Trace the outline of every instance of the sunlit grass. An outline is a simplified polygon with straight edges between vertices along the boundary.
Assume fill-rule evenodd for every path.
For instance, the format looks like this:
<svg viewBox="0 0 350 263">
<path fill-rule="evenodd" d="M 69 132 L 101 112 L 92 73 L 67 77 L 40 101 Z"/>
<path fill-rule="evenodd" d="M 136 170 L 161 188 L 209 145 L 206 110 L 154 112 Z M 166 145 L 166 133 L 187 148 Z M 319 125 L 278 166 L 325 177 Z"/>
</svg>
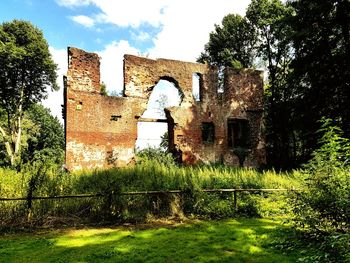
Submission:
<svg viewBox="0 0 350 263">
<path fill-rule="evenodd" d="M 151 190 L 200 189 L 227 188 L 286 188 L 291 189 L 300 187 L 300 171 L 295 171 L 282 173 L 271 170 L 261 172 L 255 169 L 229 167 L 221 165 L 181 166 L 171 163 L 163 163 L 156 160 L 149 159 L 132 166 L 121 168 L 115 168 L 104 170 L 82 171 L 71 173 L 65 173 L 59 172 L 55 173 L 49 172 L 42 181 L 41 185 L 37 185 L 35 194 L 40 195 L 53 195 L 79 193 L 98 193 L 115 187 L 117 191 Z M 18 197 L 25 196 L 28 189 L 28 182 L 32 175 L 30 171 L 22 172 L 18 172 L 8 169 L 0 168 L 0 195 L 4 197 L 6 196 Z"/>
<path fill-rule="evenodd" d="M 280 222 L 266 219 L 232 219 L 221 221 L 207 221 L 178 224 L 173 226 L 145 227 L 128 227 L 70 230 L 64 230 L 53 232 L 44 232 L 33 234 L 17 234 L 0 237 L 0 256 L 1 262 L 297 262 L 299 251 L 282 251 L 275 248 L 272 244 L 279 239 L 283 239 L 283 233 L 290 228 Z"/>
<path fill-rule="evenodd" d="M 249 216 L 272 216 L 284 214 L 288 214 L 290 207 L 287 203 L 286 192 L 270 193 L 237 193 L 237 210 L 234 206 L 234 198 L 232 193 L 203 193 L 202 189 L 252 188 L 256 189 L 267 188 L 282 188 L 291 189 L 300 187 L 300 181 L 297 170 L 286 174 L 272 171 L 259 171 L 255 169 L 229 167 L 222 165 L 209 165 L 187 166 L 176 165 L 173 160 L 166 157 L 162 159 L 153 158 L 145 158 L 137 161 L 135 165 L 122 168 L 117 168 L 69 173 L 61 171 L 56 173 L 52 169 L 41 177 L 33 180 L 37 182 L 34 188 L 33 196 L 48 196 L 86 194 L 100 194 L 104 197 L 94 198 L 74 199 L 34 200 L 31 210 L 31 218 L 32 222 L 28 222 L 28 211 L 26 205 L 26 201 L 0 202 L 0 227 L 6 227 L 12 225 L 22 225 L 27 223 L 39 225 L 47 224 L 54 225 L 61 222 L 72 226 L 76 223 L 109 222 L 139 222 L 144 220 L 149 216 L 157 218 L 169 216 L 196 216 L 208 218 L 226 218 L 240 215 Z M 36 174 L 36 170 L 17 172 L 7 169 L 0 169 L 0 197 L 27 197 L 30 188 L 29 183 Z M 134 191 L 151 191 L 154 190 L 162 191 L 173 190 L 182 190 L 183 194 L 178 195 L 138 196 L 115 195 L 119 193 Z"/>
</svg>

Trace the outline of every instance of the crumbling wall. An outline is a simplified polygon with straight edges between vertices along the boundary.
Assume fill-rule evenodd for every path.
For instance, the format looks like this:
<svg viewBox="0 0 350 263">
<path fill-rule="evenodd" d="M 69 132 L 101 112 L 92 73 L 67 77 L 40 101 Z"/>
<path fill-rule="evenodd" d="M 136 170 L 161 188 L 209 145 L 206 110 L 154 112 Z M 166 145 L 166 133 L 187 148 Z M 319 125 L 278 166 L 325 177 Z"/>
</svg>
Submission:
<svg viewBox="0 0 350 263">
<path fill-rule="evenodd" d="M 153 89 L 160 79 L 165 79 L 174 83 L 182 95 L 182 100 L 179 106 L 166 109 L 170 138 L 169 144 L 172 152 L 178 155 L 183 162 L 187 164 L 218 162 L 236 166 L 240 165 L 258 167 L 265 163 L 265 155 L 264 138 L 262 130 L 263 88 L 261 72 L 252 70 L 236 70 L 227 68 L 225 72 L 223 93 L 219 92 L 218 68 L 202 64 L 163 59 L 154 60 L 130 55 L 124 55 L 124 82 L 123 97 L 108 97 L 100 94 L 100 83 L 99 60 L 98 55 L 74 48 L 69 48 L 69 65 L 65 87 L 66 158 L 67 168 L 71 170 L 97 167 L 122 166 L 133 162 L 135 144 L 137 137 L 137 124 L 141 116 L 146 109 L 148 100 Z M 249 146 L 244 146 L 244 158 L 239 159 L 243 148 L 238 145 L 229 145 L 228 136 L 238 140 L 232 132 L 242 128 L 239 120 L 245 120 L 249 125 Z M 192 93 L 192 81 L 194 72 L 200 76 L 200 101 L 196 101 Z M 208 131 L 213 134 L 205 136 Z"/>
<path fill-rule="evenodd" d="M 126 165 L 133 161 L 134 155 L 134 147 L 137 136 L 137 120 L 133 117 L 141 115 L 147 104 L 146 100 L 139 98 L 111 97 L 103 96 L 100 92 L 100 86 L 99 57 L 94 54 L 85 52 L 75 48 L 69 48 L 69 65 L 65 87 L 66 91 L 65 108 L 66 152 L 66 165 L 69 170 L 88 169 L 99 167 L 114 166 L 121 166 Z"/>
</svg>

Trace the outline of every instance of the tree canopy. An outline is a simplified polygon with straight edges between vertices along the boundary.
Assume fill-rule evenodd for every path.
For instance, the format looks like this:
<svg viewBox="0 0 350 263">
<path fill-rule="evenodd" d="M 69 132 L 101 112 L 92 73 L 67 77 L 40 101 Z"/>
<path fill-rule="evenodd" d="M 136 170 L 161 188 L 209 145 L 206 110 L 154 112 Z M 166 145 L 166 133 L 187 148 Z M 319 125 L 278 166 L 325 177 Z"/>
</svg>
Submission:
<svg viewBox="0 0 350 263">
<path fill-rule="evenodd" d="M 22 129 L 22 119 L 25 110 L 29 108 L 32 104 L 40 101 L 47 96 L 47 90 L 49 86 L 54 90 L 58 90 L 58 86 L 56 82 L 57 74 L 56 72 L 57 66 L 53 61 L 49 50 L 47 42 L 44 38 L 42 31 L 35 27 L 30 22 L 18 20 L 14 20 L 10 22 L 5 22 L 0 25 L 0 102 L 1 114 L 0 118 L 4 120 L 0 125 L 1 142 L 5 145 L 7 154 L 10 159 L 12 165 L 16 164 L 16 159 L 20 158 L 21 137 Z"/>
<path fill-rule="evenodd" d="M 290 3 L 294 11 L 295 15 L 291 17 L 290 22 L 292 30 L 291 40 L 295 51 L 295 55 L 291 64 L 291 73 L 289 76 L 289 85 L 285 87 L 293 91 L 293 112 L 295 127 L 299 132 L 300 136 L 300 143 L 309 156 L 317 142 L 317 136 L 312 136 L 319 128 L 319 120 L 323 117 L 334 119 L 340 118 L 340 127 L 344 132 L 345 137 L 350 138 L 350 43 L 349 39 L 350 29 L 350 1 L 346 0 L 325 0 L 321 1 L 313 0 L 297 0 Z"/>
<path fill-rule="evenodd" d="M 311 153 L 318 147 L 317 142 L 319 138 L 317 131 L 320 127 L 319 120 L 323 117 L 334 119 L 340 118 L 341 127 L 344 131 L 344 136 L 350 139 L 350 40 L 350 0 L 290 0 L 286 2 L 279 0 L 252 0 L 247 9 L 245 17 L 229 14 L 224 18 L 221 25 L 216 25 L 198 61 L 220 66 L 230 66 L 241 65 L 245 67 L 264 67 L 268 73 L 268 81 L 265 88 L 266 126 L 268 162 L 276 168 L 289 168 L 306 161 L 311 157 Z M 244 42 L 249 33 L 252 41 Z"/>
<path fill-rule="evenodd" d="M 255 56 L 254 47 L 256 40 L 256 35 L 251 25 L 246 18 L 239 15 L 229 14 L 223 18 L 222 25 L 215 25 L 215 31 L 211 32 L 209 37 L 209 41 L 205 46 L 204 50 L 198 59 L 199 62 L 206 62 L 213 65 L 222 66 L 228 66 L 237 68 L 246 67 L 251 67 Z"/>
<path fill-rule="evenodd" d="M 57 117 L 52 116 L 50 110 L 42 105 L 38 103 L 33 105 L 25 112 L 25 116 L 24 118 L 32 123 L 32 128 L 26 133 L 28 134 L 25 148 L 22 152 L 22 162 L 26 162 L 34 160 L 42 160 L 49 159 L 53 162 L 62 163 L 64 155 L 64 130 L 62 125 L 59 121 Z"/>
</svg>

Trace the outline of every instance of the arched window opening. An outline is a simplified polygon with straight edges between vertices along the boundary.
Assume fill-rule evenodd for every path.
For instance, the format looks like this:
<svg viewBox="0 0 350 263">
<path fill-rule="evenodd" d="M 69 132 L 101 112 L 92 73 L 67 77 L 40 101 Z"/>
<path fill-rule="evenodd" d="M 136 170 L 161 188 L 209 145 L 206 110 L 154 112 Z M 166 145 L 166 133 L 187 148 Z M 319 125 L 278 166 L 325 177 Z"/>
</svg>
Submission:
<svg viewBox="0 0 350 263">
<path fill-rule="evenodd" d="M 165 79 L 161 79 L 154 88 L 151 94 L 149 99 L 147 108 L 141 117 L 137 127 L 138 131 L 138 135 L 136 143 L 136 150 L 139 151 L 148 148 L 159 148 L 164 151 L 167 150 L 169 143 L 169 138 L 168 134 L 169 128 L 173 129 L 169 125 L 164 109 L 170 107 L 175 106 L 179 106 L 181 102 L 182 98 L 181 94 L 175 84 Z"/>
</svg>

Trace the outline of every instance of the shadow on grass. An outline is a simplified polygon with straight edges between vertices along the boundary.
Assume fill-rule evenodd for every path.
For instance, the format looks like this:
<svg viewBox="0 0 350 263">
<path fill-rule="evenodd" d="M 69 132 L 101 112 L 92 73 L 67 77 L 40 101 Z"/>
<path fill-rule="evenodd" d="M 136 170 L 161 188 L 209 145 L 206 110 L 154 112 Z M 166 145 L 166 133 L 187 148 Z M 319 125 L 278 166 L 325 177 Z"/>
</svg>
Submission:
<svg viewBox="0 0 350 263">
<path fill-rule="evenodd" d="M 0 254 L 1 262 L 297 262 L 298 252 L 283 253 L 272 246 L 275 238 L 281 238 L 281 231 L 288 230 L 288 226 L 283 226 L 281 222 L 263 219 L 239 219 L 235 220 L 209 221 L 178 225 L 173 227 L 161 227 L 145 229 L 120 228 L 116 229 L 105 228 L 99 229 L 68 230 L 55 233 L 45 233 L 33 235 L 16 235 L 4 236 L 0 238 Z"/>
</svg>

